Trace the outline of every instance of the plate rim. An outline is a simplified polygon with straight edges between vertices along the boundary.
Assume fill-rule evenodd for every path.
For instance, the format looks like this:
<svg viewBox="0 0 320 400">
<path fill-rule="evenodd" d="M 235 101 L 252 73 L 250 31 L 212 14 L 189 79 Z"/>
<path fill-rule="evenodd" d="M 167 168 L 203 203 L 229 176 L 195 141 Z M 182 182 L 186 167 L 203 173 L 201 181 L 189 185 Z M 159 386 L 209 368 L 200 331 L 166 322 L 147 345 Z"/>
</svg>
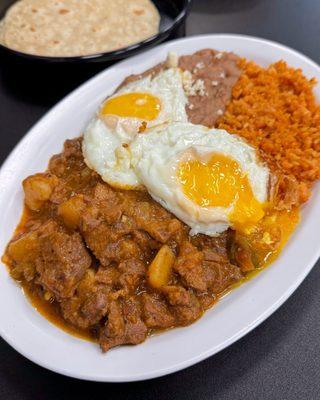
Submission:
<svg viewBox="0 0 320 400">
<path fill-rule="evenodd" d="M 163 376 L 182 370 L 200 362 L 230 346 L 250 332 L 264 321 L 276 311 L 292 294 L 300 285 L 313 268 L 320 256 L 320 245 L 315 252 L 311 260 L 297 277 L 292 285 L 288 287 L 280 297 L 269 307 L 256 318 L 251 324 L 244 327 L 231 337 L 218 346 L 215 346 L 200 354 L 157 371 L 122 376 L 117 375 L 113 376 L 103 377 L 97 374 L 95 377 L 64 370 L 63 366 L 52 366 L 41 358 L 29 353 L 16 343 L 12 337 L 4 331 L 0 324 L 0 335 L 9 345 L 23 356 L 34 363 L 54 372 L 73 378 L 90 381 L 105 382 L 126 382 L 141 381 Z M 1 186 L 1 181 L 10 170 L 9 167 L 11 160 L 15 159 L 19 153 L 24 147 L 33 131 L 37 129 L 49 115 L 58 110 L 68 103 L 70 97 L 77 95 L 84 89 L 90 86 L 93 81 L 97 79 L 108 70 L 115 70 L 136 56 L 134 56 L 116 63 L 112 66 L 107 68 L 83 83 L 63 98 L 43 115 L 25 134 L 14 147 L 1 166 L 0 171 L 0 188 Z M 151 51 L 163 49 L 173 44 L 181 42 L 191 42 L 195 39 L 201 38 L 210 40 L 214 38 L 237 39 L 244 39 L 248 41 L 264 44 L 283 50 L 303 60 L 312 67 L 318 69 L 320 75 L 320 66 L 309 57 L 292 48 L 274 41 L 253 36 L 238 34 L 218 33 L 220 34 L 209 34 L 188 36 L 187 38 L 173 40 L 157 46 Z M 148 58 L 148 51 L 146 55 Z"/>
</svg>

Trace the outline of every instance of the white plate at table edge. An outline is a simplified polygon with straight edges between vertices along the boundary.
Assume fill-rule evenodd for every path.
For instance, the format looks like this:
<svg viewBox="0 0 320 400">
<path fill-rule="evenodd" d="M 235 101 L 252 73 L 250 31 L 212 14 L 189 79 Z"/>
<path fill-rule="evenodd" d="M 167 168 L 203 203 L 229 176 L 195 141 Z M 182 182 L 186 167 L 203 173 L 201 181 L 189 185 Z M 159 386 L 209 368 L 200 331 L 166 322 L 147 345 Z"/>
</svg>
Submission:
<svg viewBox="0 0 320 400">
<path fill-rule="evenodd" d="M 320 255 L 320 247 L 313 240 L 317 233 L 320 216 L 320 193 L 318 184 L 312 198 L 304 208 L 301 222 L 278 260 L 252 280 L 233 291 L 205 314 L 202 318 L 189 327 L 176 329 L 151 337 L 142 345 L 116 348 L 105 354 L 100 353 L 98 346 L 69 335 L 47 321 L 28 302 L 20 289 L 9 276 L 3 264 L 0 269 L 0 334 L 13 348 L 32 361 L 48 369 L 72 377 L 94 381 L 121 382 L 143 380 L 158 377 L 178 371 L 199 362 L 229 346 L 256 327 L 282 305 L 300 284 L 313 267 Z M 287 47 L 267 40 L 240 35 L 214 34 L 190 37 L 169 42 L 119 63 L 105 70 L 82 85 L 56 105 L 31 129 L 10 154 L 0 170 L 0 208 L 3 213 L 0 237 L 0 249 L 1 255 L 20 217 L 23 197 L 21 187 L 21 180 L 32 173 L 44 170 L 50 157 L 61 150 L 64 140 L 78 135 L 100 102 L 111 93 L 125 76 L 142 71 L 165 59 L 167 51 L 175 51 L 183 55 L 204 48 L 232 51 L 265 66 L 282 58 L 291 66 L 300 67 L 309 78 L 315 76 L 320 82 L 320 67 L 307 57 Z M 320 101 L 320 88 L 318 84 L 314 92 Z"/>
</svg>

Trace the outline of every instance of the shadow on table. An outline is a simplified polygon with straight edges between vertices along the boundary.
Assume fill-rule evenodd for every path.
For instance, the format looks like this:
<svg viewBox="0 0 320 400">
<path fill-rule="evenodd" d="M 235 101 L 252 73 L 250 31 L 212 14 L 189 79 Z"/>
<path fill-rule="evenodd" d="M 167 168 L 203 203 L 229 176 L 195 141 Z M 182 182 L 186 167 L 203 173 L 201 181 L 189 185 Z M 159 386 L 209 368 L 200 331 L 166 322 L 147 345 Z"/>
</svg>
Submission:
<svg viewBox="0 0 320 400">
<path fill-rule="evenodd" d="M 9 57 L 1 58 L 0 69 L 0 73 L 2 76 L 2 86 L 7 95 L 21 101 L 31 104 L 49 107 L 53 105 L 70 92 L 88 79 L 109 66 L 108 64 L 68 65 L 47 65 L 33 64 L 29 62 L 12 60 Z"/>
</svg>

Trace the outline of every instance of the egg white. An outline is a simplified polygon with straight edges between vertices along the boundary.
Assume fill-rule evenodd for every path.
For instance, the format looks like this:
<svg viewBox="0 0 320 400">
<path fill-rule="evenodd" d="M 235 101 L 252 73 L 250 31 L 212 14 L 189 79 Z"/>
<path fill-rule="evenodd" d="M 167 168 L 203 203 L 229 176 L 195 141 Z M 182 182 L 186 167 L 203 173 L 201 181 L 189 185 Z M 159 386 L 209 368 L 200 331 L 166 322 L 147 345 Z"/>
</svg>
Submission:
<svg viewBox="0 0 320 400">
<path fill-rule="evenodd" d="M 115 115 L 102 115 L 101 110 L 103 103 L 95 116 L 90 122 L 84 132 L 83 147 L 83 152 L 85 160 L 88 166 L 97 172 L 105 182 L 117 187 L 129 189 L 140 188 L 141 182 L 132 168 L 130 162 L 130 153 L 127 147 L 137 136 L 143 120 L 137 118 L 123 117 L 119 117 Z M 159 99 L 161 103 L 161 108 L 157 118 L 151 121 L 147 121 L 147 128 L 155 126 L 159 124 L 170 123 L 176 121 L 187 122 L 187 116 L 185 108 L 187 103 L 187 97 L 183 89 L 182 74 L 178 68 L 170 68 L 161 72 L 154 77 L 149 76 L 130 83 L 120 88 L 110 99 L 126 93 L 147 93 L 151 94 Z"/>
<path fill-rule="evenodd" d="M 141 182 L 131 167 L 131 155 L 129 149 L 123 146 L 127 141 L 122 141 L 120 136 L 115 134 L 99 119 L 94 119 L 88 126 L 85 132 L 82 147 L 85 162 L 89 167 L 97 172 L 104 181 L 115 187 L 125 189 L 132 189 L 141 187 Z"/>
<path fill-rule="evenodd" d="M 234 207 L 202 207 L 196 204 L 185 195 L 178 179 L 177 174 L 180 161 L 190 157 L 201 160 L 207 158 L 216 152 L 234 159 L 240 166 L 242 171 L 246 173 L 254 195 L 259 202 L 264 203 L 268 197 L 269 169 L 258 159 L 255 149 L 249 145 L 242 139 L 223 130 L 211 129 L 202 126 L 189 123 L 175 123 L 155 128 L 146 135 L 139 135 L 131 145 L 132 165 L 140 182 L 146 187 L 151 196 L 165 208 L 174 214 L 191 228 L 190 235 L 201 233 L 211 236 L 215 236 L 231 226 L 228 216 Z"/>
<path fill-rule="evenodd" d="M 183 87 L 183 78 L 182 71 L 178 68 L 170 68 L 160 72 L 153 78 L 149 75 L 139 80 L 130 83 L 120 88 L 110 99 L 127 93 L 148 93 L 158 98 L 161 103 L 161 109 L 156 119 L 147 122 L 147 127 L 149 128 L 153 126 L 174 121 L 177 122 L 186 122 L 188 119 L 186 111 L 186 106 L 188 102 L 188 99 Z M 123 117 L 120 119 L 129 119 Z"/>
</svg>

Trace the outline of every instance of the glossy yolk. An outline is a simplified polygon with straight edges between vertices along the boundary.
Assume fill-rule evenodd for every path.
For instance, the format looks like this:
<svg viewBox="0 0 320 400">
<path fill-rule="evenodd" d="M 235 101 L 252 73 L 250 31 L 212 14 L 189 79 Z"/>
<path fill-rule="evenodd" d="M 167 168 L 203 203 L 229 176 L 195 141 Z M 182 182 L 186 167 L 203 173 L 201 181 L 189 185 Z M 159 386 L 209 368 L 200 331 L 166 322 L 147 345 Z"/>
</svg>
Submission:
<svg viewBox="0 0 320 400">
<path fill-rule="evenodd" d="M 234 286 L 238 286 L 244 281 L 252 278 L 261 270 L 273 262 L 280 254 L 300 220 L 300 211 L 298 207 L 290 210 L 276 210 L 273 208 L 266 209 L 265 217 L 256 224 L 250 231 L 246 233 L 236 231 L 235 236 L 235 247 L 231 253 L 233 260 L 245 273 L 243 279 L 237 282 Z M 271 203 L 269 206 L 272 207 Z"/>
<path fill-rule="evenodd" d="M 260 266 L 262 267 L 272 262 L 277 258 L 293 232 L 300 220 L 300 213 L 299 208 L 295 208 L 289 211 L 279 211 L 273 210 L 267 211 L 266 216 L 258 224 L 257 229 L 249 235 L 247 237 L 260 260 Z"/>
<path fill-rule="evenodd" d="M 110 99 L 105 102 L 103 106 L 101 111 L 102 115 L 115 115 L 121 117 L 127 117 L 136 118 L 148 121 L 151 121 L 157 118 L 161 109 L 161 104 L 160 100 L 156 97 L 148 93 L 126 93 Z"/>
<path fill-rule="evenodd" d="M 228 216 L 233 228 L 240 230 L 244 230 L 260 221 L 264 215 L 264 204 L 257 201 L 253 193 L 248 179 L 241 169 L 240 165 L 233 159 L 221 154 L 214 154 L 209 161 L 205 163 L 198 160 L 193 160 L 179 163 L 178 177 L 183 189 L 184 193 L 188 198 L 201 207 L 223 207 L 227 208 L 232 206 L 232 209 Z"/>
</svg>

